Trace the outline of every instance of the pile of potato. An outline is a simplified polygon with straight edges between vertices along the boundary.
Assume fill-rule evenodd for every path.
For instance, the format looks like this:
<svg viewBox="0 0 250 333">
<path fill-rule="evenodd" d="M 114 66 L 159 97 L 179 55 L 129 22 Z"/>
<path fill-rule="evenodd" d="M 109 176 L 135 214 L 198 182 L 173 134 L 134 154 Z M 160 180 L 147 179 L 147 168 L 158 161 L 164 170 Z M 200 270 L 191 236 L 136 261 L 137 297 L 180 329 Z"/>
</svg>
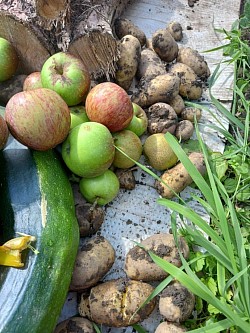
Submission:
<svg viewBox="0 0 250 333">
<path fill-rule="evenodd" d="M 80 296 L 78 308 L 80 316 L 70 318 L 60 323 L 54 333 L 80 332 L 92 333 L 95 331 L 92 323 L 114 327 L 126 327 L 142 321 L 148 317 L 157 306 L 162 317 L 162 321 L 156 329 L 155 333 L 171 333 L 186 332 L 186 328 L 180 324 L 191 316 L 195 306 L 195 296 L 177 281 L 172 281 L 160 294 L 144 304 L 153 291 L 152 282 L 160 282 L 169 275 L 156 265 L 152 260 L 147 251 L 152 251 L 160 257 L 178 267 L 181 266 L 179 250 L 187 260 L 189 255 L 189 249 L 184 239 L 180 236 L 178 249 L 172 234 L 154 234 L 141 242 L 142 247 L 135 245 L 127 254 L 125 259 L 124 272 L 127 278 L 122 278 L 104 281 L 116 258 L 116 254 L 114 249 L 107 239 L 96 234 L 104 219 L 104 212 L 100 207 L 85 203 L 76 186 L 75 190 L 76 210 L 79 223 L 83 244 L 78 253 L 70 287 L 70 291 L 77 291 Z M 152 169 L 164 171 L 161 177 L 166 185 L 159 181 L 155 181 L 155 188 L 162 197 L 171 198 L 192 183 L 192 178 L 169 146 L 164 135 L 168 132 L 176 136 L 179 141 L 186 141 L 193 135 L 195 118 L 198 122 L 201 117 L 201 110 L 193 107 L 185 107 L 185 100 L 197 100 L 202 97 L 203 88 L 210 73 L 207 63 L 197 51 L 189 47 L 184 47 L 177 43 L 182 40 L 182 26 L 176 22 L 169 23 L 165 29 L 157 30 L 149 41 L 143 32 L 130 21 L 126 19 L 116 19 L 114 27 L 114 31 L 120 43 L 120 57 L 117 63 L 117 69 L 114 81 L 130 94 L 132 89 L 131 100 L 144 110 L 148 119 L 147 136 L 143 145 L 143 153 Z M 119 179 L 121 188 L 132 189 L 136 186 L 131 167 L 126 169 L 117 168 L 115 171 Z M 203 176 L 206 170 L 202 153 L 190 153 L 189 158 Z"/>
<path fill-rule="evenodd" d="M 120 40 L 120 58 L 117 63 L 118 68 L 116 73 L 115 82 L 128 91 L 131 87 L 133 82 L 136 81 L 136 89 L 131 98 L 133 102 L 139 105 L 146 110 L 149 120 L 148 132 L 151 134 L 160 132 L 164 133 L 168 131 L 176 136 L 180 140 L 186 140 L 190 138 L 194 130 L 193 122 L 195 117 L 198 121 L 201 117 L 201 110 L 196 108 L 189 107 L 185 107 L 184 100 L 197 100 L 202 96 L 203 86 L 210 74 L 209 68 L 203 56 L 200 55 L 198 51 L 188 47 L 183 47 L 178 44 L 182 39 L 182 28 L 180 24 L 176 22 L 169 23 L 165 29 L 160 29 L 155 32 L 149 41 L 143 32 L 130 21 L 126 19 L 116 19 L 115 32 Z"/>
<path fill-rule="evenodd" d="M 96 235 L 90 239 L 85 238 L 83 245 L 79 249 L 77 257 L 70 287 L 70 291 L 76 291 L 80 294 L 80 299 L 78 307 L 80 317 L 69 318 L 58 325 L 55 332 L 69 332 L 73 333 L 78 331 L 71 328 L 80 329 L 87 333 L 93 332 L 93 327 L 92 322 L 102 325 L 113 327 L 126 327 L 142 321 L 148 317 L 158 305 L 159 311 L 167 324 L 177 329 L 184 330 L 179 324 L 187 319 L 191 314 L 195 305 L 195 296 L 184 287 L 177 281 L 173 281 L 162 291 L 160 295 L 143 304 L 152 293 L 154 288 L 150 283 L 154 281 L 161 281 L 169 275 L 153 262 L 147 251 L 152 251 L 160 257 L 178 267 L 181 266 L 179 251 L 187 260 L 189 255 L 189 248 L 185 241 L 181 236 L 179 239 L 179 249 L 177 247 L 173 235 L 163 233 L 150 236 L 141 242 L 142 247 L 135 245 L 127 254 L 125 260 L 124 271 L 126 274 L 126 278 L 121 278 L 104 281 L 103 280 L 115 261 L 116 255 L 114 249 L 108 240 L 101 236 Z"/>
</svg>

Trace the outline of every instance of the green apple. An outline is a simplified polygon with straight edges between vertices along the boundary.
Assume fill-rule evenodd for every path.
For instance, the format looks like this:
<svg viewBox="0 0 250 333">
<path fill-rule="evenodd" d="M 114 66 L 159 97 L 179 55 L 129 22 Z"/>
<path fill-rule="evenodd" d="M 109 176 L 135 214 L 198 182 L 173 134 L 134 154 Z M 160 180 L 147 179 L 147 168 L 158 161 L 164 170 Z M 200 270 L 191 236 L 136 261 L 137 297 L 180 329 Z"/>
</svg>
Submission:
<svg viewBox="0 0 250 333">
<path fill-rule="evenodd" d="M 81 106 L 72 106 L 68 108 L 70 109 L 71 123 L 70 130 L 77 126 L 78 125 L 82 124 L 82 123 L 90 121 L 86 113 L 86 110 L 84 106 L 80 105 Z"/>
<path fill-rule="evenodd" d="M 82 61 L 78 58 L 74 56 L 69 53 L 63 52 L 59 52 L 54 54 L 46 60 L 42 67 L 41 74 L 41 78 L 43 87 L 56 91 L 65 101 L 69 106 L 73 106 L 79 104 L 85 100 L 90 88 L 90 75 Z"/>
<path fill-rule="evenodd" d="M 95 122 L 85 122 L 73 128 L 69 133 L 67 138 L 62 145 L 62 158 L 69 169 L 75 174 L 81 177 L 89 178 L 98 176 L 108 169 L 111 165 L 113 161 L 115 152 L 114 141 L 112 135 L 106 126 Z"/>
<path fill-rule="evenodd" d="M 125 129 L 129 130 L 133 132 L 138 136 L 140 136 L 144 133 L 146 132 L 148 124 L 148 120 L 146 112 L 137 104 L 133 102 L 132 104 L 133 106 L 133 117 L 131 121 L 127 127 Z"/>
<path fill-rule="evenodd" d="M 105 172 L 98 176 L 93 178 L 83 178 L 80 180 L 79 187 L 81 193 L 86 200 L 90 203 L 96 203 L 100 205 L 104 205 L 112 201 L 117 195 L 120 187 L 118 178 L 114 172 L 109 169 L 105 171 Z"/>
<path fill-rule="evenodd" d="M 129 130 L 124 130 L 120 131 L 113 134 L 115 146 L 119 148 L 121 150 L 127 155 L 134 160 L 137 161 L 139 160 L 142 154 L 142 144 L 140 138 L 133 132 Z M 117 149 L 116 149 L 114 158 L 113 162 L 113 166 L 124 169 L 132 167 L 135 163 L 121 152 Z"/>
<path fill-rule="evenodd" d="M 0 82 L 6 81 L 7 80 L 11 78 L 15 73 L 17 69 L 19 60 L 18 61 L 18 56 L 16 51 L 12 44 L 7 40 L 3 38 L 0 37 Z"/>
</svg>

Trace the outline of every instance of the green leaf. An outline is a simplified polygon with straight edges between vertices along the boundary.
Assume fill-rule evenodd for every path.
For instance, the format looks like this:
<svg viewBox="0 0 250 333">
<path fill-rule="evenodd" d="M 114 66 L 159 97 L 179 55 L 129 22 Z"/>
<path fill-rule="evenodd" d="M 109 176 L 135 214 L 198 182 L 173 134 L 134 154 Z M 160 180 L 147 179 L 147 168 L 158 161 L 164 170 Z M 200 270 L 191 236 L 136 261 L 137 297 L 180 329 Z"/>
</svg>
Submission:
<svg viewBox="0 0 250 333">
<path fill-rule="evenodd" d="M 204 282 L 212 292 L 215 296 L 216 295 L 218 290 L 216 281 L 211 277 L 206 278 L 208 279 L 204 279 Z"/>
<path fill-rule="evenodd" d="M 220 179 L 225 176 L 226 172 L 228 169 L 228 162 L 224 159 L 222 154 L 218 152 L 214 152 L 211 154 L 211 158 L 215 165 L 215 169 L 218 177 Z"/>
<path fill-rule="evenodd" d="M 208 312 L 211 314 L 217 314 L 221 313 L 217 308 L 210 304 L 208 304 Z"/>
<path fill-rule="evenodd" d="M 131 326 L 139 333 L 147 333 L 147 332 L 142 326 L 138 324 L 135 324 Z"/>
<path fill-rule="evenodd" d="M 201 272 L 205 265 L 205 260 L 204 256 L 201 252 L 197 251 L 198 252 L 191 253 L 189 258 L 190 262 L 192 259 L 196 259 L 196 261 L 194 261 L 191 265 L 192 269 L 196 272 Z"/>
<path fill-rule="evenodd" d="M 225 178 L 224 185 L 224 186 L 227 192 L 230 193 L 235 193 L 237 186 L 238 183 L 236 179 L 232 178 L 227 178 L 226 180 Z"/>
</svg>

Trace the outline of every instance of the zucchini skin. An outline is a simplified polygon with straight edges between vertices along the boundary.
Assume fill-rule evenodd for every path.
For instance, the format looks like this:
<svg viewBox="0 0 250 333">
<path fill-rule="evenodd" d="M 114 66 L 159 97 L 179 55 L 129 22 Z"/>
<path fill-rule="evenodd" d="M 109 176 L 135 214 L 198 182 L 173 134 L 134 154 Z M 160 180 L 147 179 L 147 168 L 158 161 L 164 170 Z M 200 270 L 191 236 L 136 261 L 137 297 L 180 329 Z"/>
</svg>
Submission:
<svg viewBox="0 0 250 333">
<path fill-rule="evenodd" d="M 33 151 L 24 147 L 13 140 L 14 143 L 9 145 L 0 155 L 0 235 L 1 243 L 15 236 L 15 232 L 20 232 L 36 236 L 36 242 L 32 245 L 40 252 L 36 255 L 29 249 L 26 253 L 24 268 L 19 269 L 4 266 L 0 267 L 0 333 L 49 333 L 53 332 L 65 301 L 70 283 L 79 243 L 79 229 L 75 214 L 72 190 L 67 175 L 59 158 L 55 151 L 51 150 L 43 152 Z"/>
</svg>

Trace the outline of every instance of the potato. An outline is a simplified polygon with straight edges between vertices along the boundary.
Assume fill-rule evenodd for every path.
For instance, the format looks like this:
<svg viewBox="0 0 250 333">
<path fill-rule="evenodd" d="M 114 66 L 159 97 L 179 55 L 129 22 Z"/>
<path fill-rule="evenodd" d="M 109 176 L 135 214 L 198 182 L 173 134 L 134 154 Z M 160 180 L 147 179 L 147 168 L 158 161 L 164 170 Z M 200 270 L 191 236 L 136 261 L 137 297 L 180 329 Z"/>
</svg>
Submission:
<svg viewBox="0 0 250 333">
<path fill-rule="evenodd" d="M 117 68 L 115 75 L 115 79 L 116 83 L 124 89 L 128 90 L 131 85 L 136 74 L 141 55 L 141 46 L 139 40 L 135 37 L 131 35 L 125 35 L 121 40 L 119 45 L 119 49 L 120 55 L 118 61 L 116 62 Z"/>
<path fill-rule="evenodd" d="M 170 199 L 174 197 L 175 193 L 179 193 L 185 189 L 189 185 L 193 182 L 193 180 L 188 171 L 180 161 L 172 168 L 164 172 L 161 176 L 162 181 L 166 184 L 164 184 L 156 179 L 155 183 L 155 187 L 159 194 L 164 198 Z M 188 155 L 190 160 L 202 175 L 205 175 L 206 171 L 206 168 L 203 155 L 202 153 L 193 152 Z M 172 192 L 171 187 L 173 190 Z"/>
<path fill-rule="evenodd" d="M 104 211 L 102 207 L 88 203 L 83 203 L 75 206 L 75 210 L 80 232 L 80 237 L 84 237 L 92 235 L 96 233 L 100 228 L 104 220 Z"/>
<path fill-rule="evenodd" d="M 150 236 L 141 242 L 145 249 L 135 245 L 132 249 L 130 249 L 125 258 L 125 264 L 124 269 L 128 277 L 135 280 L 148 281 L 159 281 L 164 279 L 169 274 L 163 270 L 156 264 L 153 261 L 147 252 L 149 250 L 153 252 L 160 257 L 178 267 L 182 266 L 181 265 L 181 260 L 179 254 L 179 252 L 172 234 L 162 233 Z M 179 243 L 180 249 L 184 257 L 187 259 L 189 255 L 189 249 L 187 244 L 184 239 L 185 238 L 179 237 Z"/>
<path fill-rule="evenodd" d="M 91 321 L 85 318 L 81 317 L 72 317 L 70 318 L 65 320 L 58 324 L 55 329 L 54 333 L 77 333 L 81 332 L 88 333 L 95 333 L 95 330 Z"/>
<path fill-rule="evenodd" d="M 180 120 L 176 127 L 175 134 L 176 138 L 180 141 L 185 141 L 189 139 L 192 135 L 194 131 L 194 126 L 192 122 L 188 120 Z"/>
<path fill-rule="evenodd" d="M 181 326 L 178 324 L 172 323 L 165 321 L 166 322 L 161 322 L 157 327 L 155 331 L 155 333 L 178 333 L 187 332 L 187 329 L 185 327 Z"/>
<path fill-rule="evenodd" d="M 155 52 L 154 50 L 148 48 L 141 51 L 141 55 L 136 75 L 137 79 L 141 79 L 142 77 L 147 80 L 151 79 L 157 76 L 162 74 L 166 74 L 166 70 L 165 66 L 162 61 L 159 57 Z"/>
<path fill-rule="evenodd" d="M 188 65 L 178 62 L 174 64 L 169 68 L 169 72 L 175 75 L 180 78 L 180 82 L 179 93 L 183 98 L 187 98 L 192 100 L 196 100 L 200 98 L 202 94 L 202 84 L 201 82 L 193 70 Z"/>
<path fill-rule="evenodd" d="M 179 62 L 185 64 L 191 68 L 195 72 L 197 76 L 205 80 L 210 76 L 210 71 L 206 61 L 205 62 L 204 56 L 201 55 L 198 51 L 193 49 L 190 47 L 180 47 L 179 50 L 177 58 L 177 62 Z"/>
<path fill-rule="evenodd" d="M 116 36 L 120 39 L 121 39 L 126 35 L 131 35 L 137 38 L 139 41 L 141 45 L 141 47 L 145 45 L 146 41 L 146 37 L 144 32 L 130 20 L 125 18 L 117 18 L 114 23 L 114 29 Z"/>
<path fill-rule="evenodd" d="M 159 303 L 159 310 L 161 315 L 164 316 L 167 321 L 180 323 L 188 319 L 191 315 L 194 309 L 195 303 L 195 298 L 194 294 L 190 292 L 187 288 L 182 285 L 177 281 L 174 281 L 167 286 L 162 292 L 160 296 Z"/>
<path fill-rule="evenodd" d="M 168 74 L 159 75 L 149 81 L 145 81 L 141 80 L 138 92 L 132 95 L 131 100 L 142 107 L 150 106 L 155 103 L 160 102 L 169 103 L 173 98 L 179 94 L 180 78 L 179 80 L 178 76 L 167 73 Z"/>
<path fill-rule="evenodd" d="M 185 104 L 183 99 L 179 94 L 173 98 L 169 103 L 169 104 L 175 111 L 177 115 L 180 115 L 184 108 L 185 108 Z"/>
<path fill-rule="evenodd" d="M 120 188 L 126 189 L 127 190 L 131 190 L 135 188 L 136 184 L 135 176 L 134 175 L 132 170 L 130 169 L 117 169 L 116 168 L 115 173 L 117 176 L 120 184 Z"/>
<path fill-rule="evenodd" d="M 70 286 L 70 291 L 80 291 L 91 287 L 95 285 L 103 278 L 113 265 L 115 258 L 115 253 L 114 249 L 110 243 L 102 236 L 96 236 L 90 239 L 85 240 L 84 244 L 80 247 L 76 258 L 75 265 Z"/>
<path fill-rule="evenodd" d="M 147 283 L 120 278 L 115 280 L 110 280 L 91 288 L 89 299 L 89 305 L 91 317 L 91 320 L 98 324 L 101 324 L 113 327 L 124 327 L 132 325 L 147 318 L 154 309 L 157 301 L 154 299 L 144 306 L 135 314 L 139 307 L 155 289 Z"/>
<path fill-rule="evenodd" d="M 197 121 L 199 121 L 201 117 L 201 109 L 194 107 L 185 107 L 181 112 L 180 117 L 184 120 L 188 120 L 194 123 L 195 117 Z"/>
<path fill-rule="evenodd" d="M 174 39 L 176 41 L 181 41 L 183 37 L 183 30 L 181 24 L 177 22 L 174 21 L 169 23 L 166 29 L 167 29 Z"/>
<path fill-rule="evenodd" d="M 168 63 L 173 62 L 176 58 L 178 54 L 178 45 L 170 33 L 170 32 L 165 29 L 159 29 L 153 34 L 152 39 L 152 45 L 154 50 L 159 56 L 162 60 Z"/>
<path fill-rule="evenodd" d="M 150 106 L 146 112 L 147 113 L 148 121 L 148 131 L 150 134 L 171 132 L 169 133 L 174 134 L 178 120 L 177 115 L 175 111 L 169 104 L 160 102 L 154 104 Z"/>
</svg>

